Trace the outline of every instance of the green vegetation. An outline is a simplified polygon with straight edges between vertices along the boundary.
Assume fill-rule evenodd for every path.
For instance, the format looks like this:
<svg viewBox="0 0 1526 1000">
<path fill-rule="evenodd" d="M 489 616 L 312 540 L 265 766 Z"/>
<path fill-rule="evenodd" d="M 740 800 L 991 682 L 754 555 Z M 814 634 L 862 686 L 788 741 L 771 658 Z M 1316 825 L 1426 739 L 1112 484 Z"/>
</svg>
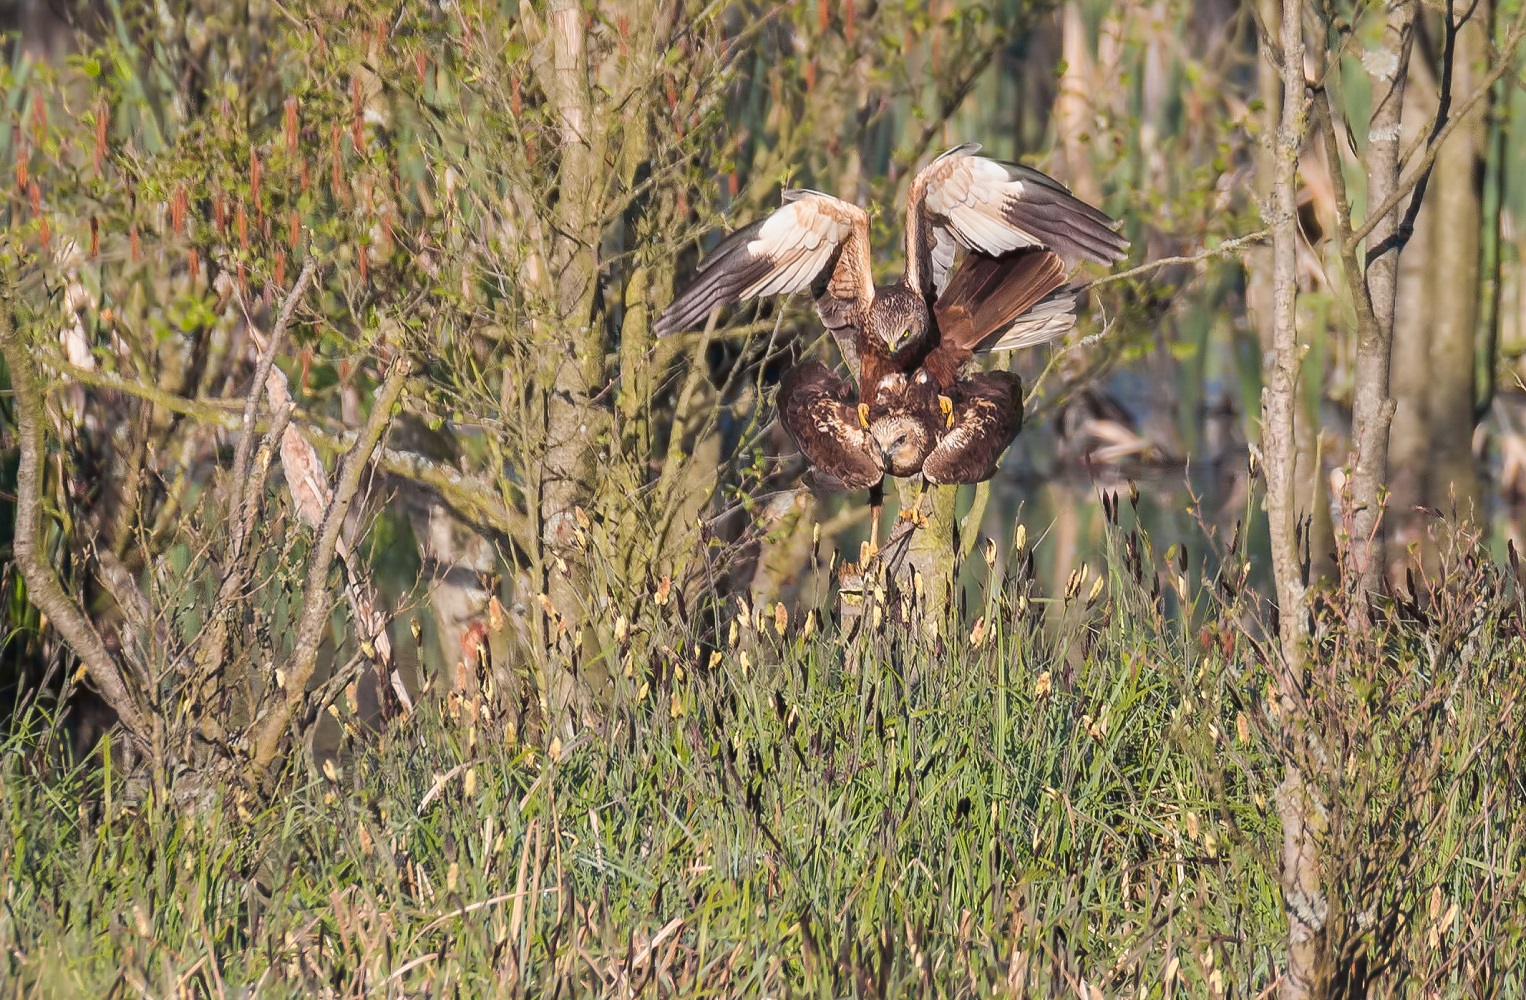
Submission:
<svg viewBox="0 0 1526 1000">
<path fill-rule="evenodd" d="M 1114 571 L 1080 576 L 1043 624 L 1022 550 L 995 566 L 978 626 L 925 642 L 910 635 L 894 596 L 851 637 L 769 608 L 730 609 L 719 651 L 700 640 L 674 603 L 648 603 L 610 655 L 631 666 L 623 700 L 603 728 L 542 750 L 520 745 L 470 699 L 430 700 L 382 734 L 359 734 L 337 758 L 297 756 L 284 795 L 256 805 L 227 790 L 197 801 L 145 787 L 107 743 L 77 766 L 54 761 L 39 730 L 7 741 L 0 798 L 0 937 L 9 942 L 1 971 L 20 995 L 230 995 L 257 983 L 259 995 L 587 995 L 974 995 L 997 991 L 1124 996 L 1259 996 L 1275 980 L 1284 925 L 1277 883 L 1278 825 L 1270 803 L 1290 749 L 1271 721 L 1261 640 L 1241 631 L 1235 554 L 1212 590 L 1195 596 L 1195 629 L 1169 615 L 1177 553 L 1157 567 L 1144 537 L 1130 527 L 1110 532 Z M 1526 960 L 1525 797 L 1526 656 L 1520 587 L 1462 540 L 1453 545 L 1444 583 L 1424 592 L 1428 613 L 1395 606 L 1380 670 L 1332 616 L 1327 675 L 1311 679 L 1311 720 L 1342 766 L 1328 770 L 1335 920 L 1388 995 L 1519 995 Z"/>
<path fill-rule="evenodd" d="M 1526 604 L 1508 503 L 1485 534 L 1481 450 L 1503 495 L 1526 484 L 1519 422 L 1526 186 L 1517 182 L 1523 6 L 1098 0 L 825 0 L 767 5 L 700 1 L 56 0 L 68 26 L 25 24 L 0 71 L 0 609 L 0 996 L 938 995 L 1416 997 L 1526 996 Z M 876 572 L 913 550 L 897 583 L 845 572 L 867 530 L 861 498 L 811 492 L 771 402 L 781 370 L 804 358 L 837 359 L 805 301 L 733 310 L 701 334 L 656 340 L 650 324 L 722 229 L 758 218 L 787 184 L 814 186 L 871 206 L 882 248 L 915 168 L 940 148 L 967 140 L 1047 170 L 1124 222 L 1140 268 L 1096 282 L 1074 343 L 1008 363 L 1028 380 L 1030 417 L 1001 481 L 933 494 L 928 523 L 897 522 Z M 1409 245 L 1364 258 L 1413 205 Z M 1149 405 L 1128 414 L 1109 373 L 1132 376 Z M 1394 212 L 1365 220 L 1367 192 L 1388 190 Z"/>
</svg>

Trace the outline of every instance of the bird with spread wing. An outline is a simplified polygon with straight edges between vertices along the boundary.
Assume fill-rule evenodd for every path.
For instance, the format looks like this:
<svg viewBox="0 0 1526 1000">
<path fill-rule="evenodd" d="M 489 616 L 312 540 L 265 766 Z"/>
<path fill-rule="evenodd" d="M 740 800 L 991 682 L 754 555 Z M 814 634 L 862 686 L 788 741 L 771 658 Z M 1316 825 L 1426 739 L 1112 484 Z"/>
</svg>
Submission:
<svg viewBox="0 0 1526 1000">
<path fill-rule="evenodd" d="M 1022 394 L 1017 377 L 997 372 L 960 377 L 975 353 L 1040 345 L 1062 336 L 1074 325 L 1078 290 L 1067 285 L 1069 273 L 1083 260 L 1106 265 L 1125 258 L 1127 246 L 1107 215 L 1077 199 L 1059 182 L 1031 168 L 978 155 L 979 144 L 965 144 L 946 151 L 917 173 L 907 195 L 904 275 L 894 284 L 876 287 L 872 279 L 869 215 L 862 207 L 817 191 L 787 189 L 781 209 L 727 237 L 701 264 L 696 279 L 664 311 L 653 328 L 660 337 L 695 328 L 723 305 L 810 290 L 819 316 L 857 382 L 857 388 L 816 361 L 801 363 L 784 376 L 778 397 L 782 423 L 815 468 L 848 489 L 869 487 L 877 509 L 882 476 L 923 474 L 929 482 L 977 482 L 994 474 L 995 463 L 1021 426 Z"/>
</svg>

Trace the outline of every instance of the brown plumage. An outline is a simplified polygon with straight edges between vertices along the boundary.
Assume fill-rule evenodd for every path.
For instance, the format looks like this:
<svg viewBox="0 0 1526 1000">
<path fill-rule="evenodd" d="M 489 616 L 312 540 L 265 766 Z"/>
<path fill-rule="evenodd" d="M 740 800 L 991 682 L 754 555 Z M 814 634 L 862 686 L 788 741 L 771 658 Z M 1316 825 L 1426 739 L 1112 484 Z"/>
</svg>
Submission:
<svg viewBox="0 0 1526 1000">
<path fill-rule="evenodd" d="M 921 471 L 927 482 L 933 484 L 976 483 L 992 478 L 1002 455 L 1021 429 L 1023 412 L 1023 392 L 1021 379 L 1017 374 L 1003 371 L 977 373 L 960 380 L 949 394 L 953 404 L 951 415 L 936 445 L 924 460 Z"/>
<path fill-rule="evenodd" d="M 653 328 L 660 337 L 697 326 L 718 307 L 750 299 L 811 289 L 821 321 L 834 335 L 846 362 L 858 377 L 862 400 L 873 407 L 882 377 L 895 372 L 910 373 L 934 357 L 929 370 L 942 387 L 952 386 L 961 363 L 977 350 L 1003 344 L 1007 330 L 1030 309 L 1043 314 L 1016 339 L 1020 345 L 1042 342 L 1034 337 L 1063 335 L 1075 298 L 1058 294 L 1068 270 L 1082 259 L 1104 264 L 1123 259 L 1128 244 L 1114 232 L 1109 217 L 1075 198 L 1058 182 L 1030 168 L 975 155 L 979 145 L 967 144 L 946 151 L 916 175 L 908 193 L 905 236 L 906 270 L 898 283 L 875 288 L 870 269 L 869 219 L 863 208 L 816 191 L 787 190 L 780 210 L 730 236 L 704 262 L 695 281 L 669 305 Z M 954 333 L 951 347 L 941 327 L 946 298 Z M 958 272 L 953 269 L 961 248 L 967 255 Z"/>
<path fill-rule="evenodd" d="M 1021 250 L 997 258 L 978 252 L 968 253 L 933 308 L 939 334 L 938 341 L 922 361 L 942 387 L 952 387 L 961 369 L 976 353 L 1023 348 L 1049 342 L 1065 334 L 1074 324 L 1078 289 L 1066 284 L 1067 272 L 1059 256 L 1044 250 Z"/>
<path fill-rule="evenodd" d="M 781 382 L 778 399 L 781 422 L 806 457 L 833 484 L 848 489 L 874 488 L 886 474 L 906 478 L 921 474 L 932 484 L 977 483 L 992 477 L 1002 454 L 1021 429 L 1023 398 L 1021 379 L 1014 373 L 994 370 L 960 378 L 945 396 L 924 369 L 909 376 L 895 372 L 881 380 L 876 406 L 868 412 L 867 427 L 847 382 L 819 362 L 809 361 L 792 368 Z"/>
<path fill-rule="evenodd" d="M 877 486 L 884 477 L 884 462 L 878 445 L 860 420 L 851 384 L 816 361 L 807 361 L 795 366 L 786 373 L 779 386 L 777 404 L 782 424 L 810 464 L 845 489 L 862 489 Z"/>
<path fill-rule="evenodd" d="M 920 474 L 926 456 L 936 447 L 944 417 L 939 407 L 937 386 L 924 368 L 910 375 L 896 371 L 885 376 L 879 381 L 875 406 L 866 408 L 869 435 L 879 447 L 885 472 L 890 475 L 906 478 Z"/>
</svg>

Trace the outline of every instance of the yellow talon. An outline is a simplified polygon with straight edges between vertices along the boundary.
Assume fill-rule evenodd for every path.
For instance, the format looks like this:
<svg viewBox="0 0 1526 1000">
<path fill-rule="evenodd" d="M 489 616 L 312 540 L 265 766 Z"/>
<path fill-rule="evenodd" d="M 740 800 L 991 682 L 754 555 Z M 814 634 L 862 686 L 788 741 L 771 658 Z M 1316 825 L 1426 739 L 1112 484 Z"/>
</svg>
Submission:
<svg viewBox="0 0 1526 1000">
<path fill-rule="evenodd" d="M 951 428 L 953 421 L 953 403 L 951 399 L 945 395 L 940 394 L 937 398 L 940 411 L 946 418 L 946 426 Z"/>
<path fill-rule="evenodd" d="M 923 527 L 927 525 L 928 519 L 919 501 L 915 506 L 898 511 L 898 520 L 910 522 L 914 527 Z"/>
<path fill-rule="evenodd" d="M 870 426 L 869 413 L 869 406 L 865 403 L 860 403 L 857 408 L 858 417 L 862 426 L 866 429 Z"/>
</svg>

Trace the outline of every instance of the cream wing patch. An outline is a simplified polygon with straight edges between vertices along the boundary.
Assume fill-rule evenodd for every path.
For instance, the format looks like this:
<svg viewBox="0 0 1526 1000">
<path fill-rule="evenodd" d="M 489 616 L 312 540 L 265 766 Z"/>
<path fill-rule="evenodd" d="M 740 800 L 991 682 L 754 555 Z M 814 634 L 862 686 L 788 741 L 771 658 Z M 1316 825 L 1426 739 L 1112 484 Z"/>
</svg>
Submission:
<svg viewBox="0 0 1526 1000">
<path fill-rule="evenodd" d="M 839 274 L 846 264 L 856 263 L 856 247 L 844 246 L 860 239 L 867 243 L 868 215 L 857 206 L 818 192 L 791 192 L 789 201 L 766 220 L 746 246 L 748 256 L 768 261 L 771 266 L 770 272 L 742 290 L 738 297 L 743 299 L 793 293 L 808 289 L 842 246 L 843 252 L 832 277 L 833 292 L 839 295 Z M 851 289 L 861 296 L 866 291 L 861 285 Z M 868 297 L 872 297 L 872 285 L 867 289 Z"/>
</svg>

